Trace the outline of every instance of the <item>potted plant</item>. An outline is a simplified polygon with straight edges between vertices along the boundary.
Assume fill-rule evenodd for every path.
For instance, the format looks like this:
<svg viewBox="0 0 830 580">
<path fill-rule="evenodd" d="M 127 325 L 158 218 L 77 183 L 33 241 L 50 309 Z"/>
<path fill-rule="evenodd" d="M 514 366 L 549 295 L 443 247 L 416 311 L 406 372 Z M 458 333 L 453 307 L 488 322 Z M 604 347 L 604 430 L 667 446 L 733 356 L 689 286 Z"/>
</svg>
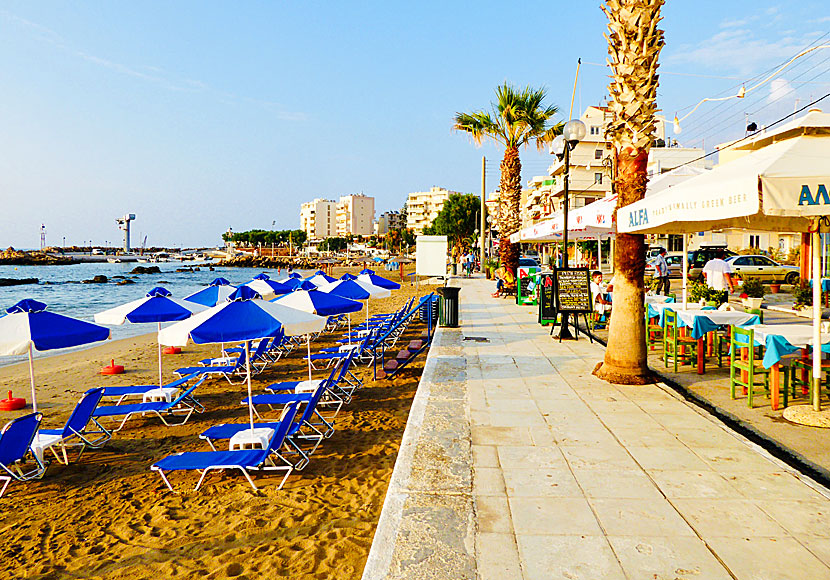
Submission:
<svg viewBox="0 0 830 580">
<path fill-rule="evenodd" d="M 765 289 L 763 284 L 759 278 L 747 276 L 743 281 L 741 298 L 743 298 L 743 303 L 745 307 L 754 310 L 759 309 L 763 300 L 765 293 Z"/>
<path fill-rule="evenodd" d="M 813 302 L 812 289 L 809 285 L 803 283 L 793 288 L 794 306 L 793 305 L 794 310 L 800 311 L 800 314 L 809 317 L 812 315 L 812 310 Z"/>
<path fill-rule="evenodd" d="M 772 282 L 769 286 L 771 293 L 776 294 L 780 292 L 781 284 L 776 282 Z"/>
</svg>

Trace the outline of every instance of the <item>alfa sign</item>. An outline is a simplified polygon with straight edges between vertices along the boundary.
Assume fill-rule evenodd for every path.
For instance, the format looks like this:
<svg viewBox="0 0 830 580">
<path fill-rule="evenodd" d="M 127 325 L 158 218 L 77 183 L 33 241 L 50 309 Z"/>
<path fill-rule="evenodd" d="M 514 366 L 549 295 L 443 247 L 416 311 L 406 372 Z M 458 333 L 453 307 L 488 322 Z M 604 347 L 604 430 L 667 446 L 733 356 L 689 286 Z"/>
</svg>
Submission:
<svg viewBox="0 0 830 580">
<path fill-rule="evenodd" d="M 814 198 L 808 185 L 803 185 L 801 191 L 798 204 L 800 206 L 805 205 L 830 205 L 830 196 L 825 185 L 823 184 L 819 184 Z"/>
</svg>

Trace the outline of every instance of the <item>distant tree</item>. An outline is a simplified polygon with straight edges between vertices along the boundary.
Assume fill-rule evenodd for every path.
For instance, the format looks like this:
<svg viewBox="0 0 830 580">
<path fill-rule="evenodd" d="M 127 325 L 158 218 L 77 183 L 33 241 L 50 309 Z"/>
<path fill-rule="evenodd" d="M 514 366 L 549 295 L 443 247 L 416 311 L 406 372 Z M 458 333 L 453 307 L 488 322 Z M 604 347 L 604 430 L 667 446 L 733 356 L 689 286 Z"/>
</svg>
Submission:
<svg viewBox="0 0 830 580">
<path fill-rule="evenodd" d="M 521 168 L 519 148 L 533 142 L 540 148 L 561 132 L 562 124 L 553 124 L 552 121 L 558 110 L 556 106 L 547 106 L 543 104 L 546 94 L 545 89 L 535 89 L 528 86 L 524 90 L 505 83 L 496 88 L 497 101 L 492 104 L 492 111 L 478 111 L 470 113 L 456 113 L 453 129 L 468 133 L 477 145 L 487 138 L 504 145 L 505 149 L 500 168 L 500 190 L 499 233 L 501 237 L 499 245 L 500 256 L 504 266 L 514 271 L 518 264 L 519 245 L 510 243 L 509 236 L 520 228 Z"/>
<path fill-rule="evenodd" d="M 347 238 L 341 237 L 330 237 L 324 239 L 318 246 L 318 251 L 328 251 L 335 252 L 343 250 L 347 248 L 349 242 L 348 242 Z"/>
<path fill-rule="evenodd" d="M 461 247 L 465 241 L 472 237 L 476 228 L 477 214 L 480 207 L 479 197 L 471 194 L 453 194 L 449 195 L 440 212 L 429 226 L 423 230 L 425 235 L 446 235 L 450 244 L 455 247 Z"/>
</svg>

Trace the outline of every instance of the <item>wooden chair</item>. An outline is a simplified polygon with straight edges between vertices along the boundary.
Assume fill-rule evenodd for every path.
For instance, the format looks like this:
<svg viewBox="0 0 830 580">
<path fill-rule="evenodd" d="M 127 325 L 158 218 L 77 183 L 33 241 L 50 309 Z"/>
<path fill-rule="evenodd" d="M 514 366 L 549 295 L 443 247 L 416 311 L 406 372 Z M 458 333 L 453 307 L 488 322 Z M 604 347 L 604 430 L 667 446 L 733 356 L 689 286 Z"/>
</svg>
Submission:
<svg viewBox="0 0 830 580">
<path fill-rule="evenodd" d="M 756 353 L 753 330 L 739 327 L 733 325 L 730 330 L 730 398 L 737 399 L 736 389 L 738 385 L 747 391 L 747 403 L 749 407 L 753 407 L 754 396 L 761 393 L 756 392 L 759 386 L 763 389 L 762 393 L 769 395 L 769 370 L 764 368 L 756 358 Z M 762 383 L 756 383 L 756 376 L 762 377 Z M 742 356 L 742 352 L 746 352 L 746 357 Z M 787 386 L 785 381 L 785 399 Z"/>
<path fill-rule="evenodd" d="M 674 373 L 678 372 L 678 362 L 681 364 L 691 364 L 695 360 L 698 345 L 696 340 L 688 336 L 680 336 L 677 324 L 677 315 L 675 311 L 667 309 L 664 312 L 663 345 L 665 366 L 669 367 L 671 360 L 674 365 Z"/>
</svg>

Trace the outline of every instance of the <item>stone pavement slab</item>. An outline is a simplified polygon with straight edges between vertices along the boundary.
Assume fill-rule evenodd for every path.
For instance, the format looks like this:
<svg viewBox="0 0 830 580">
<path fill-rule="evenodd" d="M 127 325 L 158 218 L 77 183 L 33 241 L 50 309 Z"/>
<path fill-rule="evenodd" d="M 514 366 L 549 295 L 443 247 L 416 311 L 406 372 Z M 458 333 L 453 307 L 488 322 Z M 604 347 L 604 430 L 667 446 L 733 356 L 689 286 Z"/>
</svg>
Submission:
<svg viewBox="0 0 830 580">
<path fill-rule="evenodd" d="M 621 578 L 734 579 L 830 578 L 829 491 L 796 473 L 662 385 L 632 387 L 609 385 L 590 374 L 603 355 L 603 347 L 586 339 L 558 343 L 536 322 L 536 310 L 489 296 L 492 284 L 478 278 L 462 281 L 460 329 L 440 329 L 419 386 L 364 578 L 609 579 Z"/>
</svg>

